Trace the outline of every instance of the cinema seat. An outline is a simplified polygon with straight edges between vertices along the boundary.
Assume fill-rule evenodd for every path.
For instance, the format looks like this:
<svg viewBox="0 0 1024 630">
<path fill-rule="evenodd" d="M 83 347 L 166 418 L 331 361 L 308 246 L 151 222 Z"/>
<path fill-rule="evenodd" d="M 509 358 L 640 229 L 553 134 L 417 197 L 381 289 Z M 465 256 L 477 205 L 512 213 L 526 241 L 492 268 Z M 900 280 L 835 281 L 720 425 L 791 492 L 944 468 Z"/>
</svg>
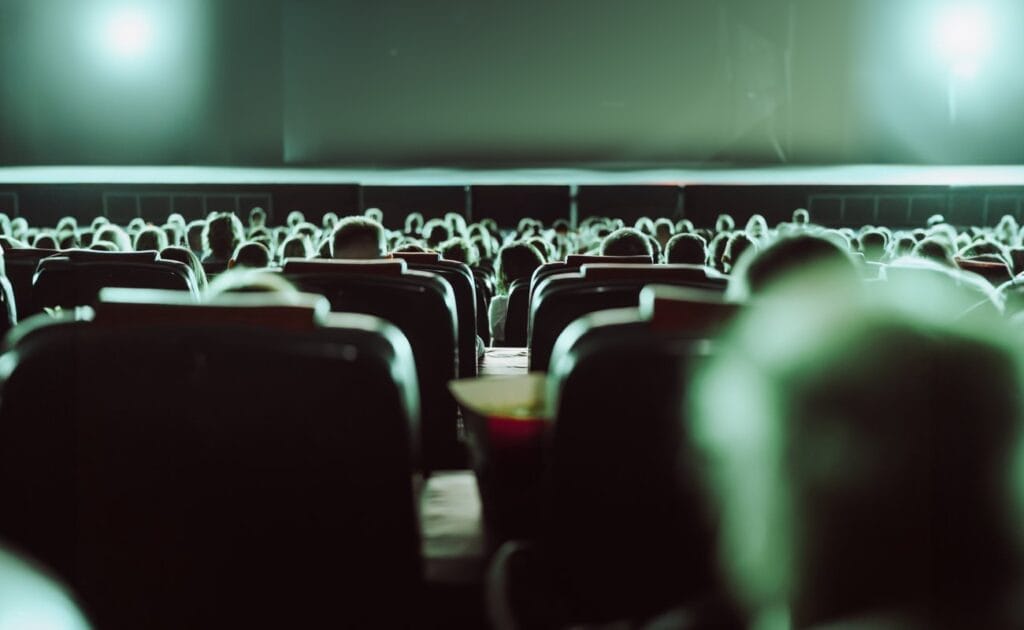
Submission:
<svg viewBox="0 0 1024 630">
<path fill-rule="evenodd" d="M 646 285 L 665 284 L 719 291 L 724 291 L 726 279 L 713 270 L 704 267 L 684 265 L 584 265 L 579 271 L 552 275 L 541 281 L 537 289 L 531 309 L 529 340 L 531 370 L 546 370 L 552 357 L 552 350 L 558 337 L 572 321 L 587 313 L 602 310 L 638 306 L 641 291 Z"/>
<path fill-rule="evenodd" d="M 6 275 L 11 284 L 19 316 L 24 318 L 41 310 L 36 309 L 32 301 L 32 282 L 39 263 L 42 259 L 57 254 L 58 250 L 25 248 L 26 249 L 5 249 L 3 254 Z"/>
<path fill-rule="evenodd" d="M 67 308 L 93 304 L 101 288 L 125 288 L 156 289 L 185 291 L 198 298 L 198 286 L 192 271 L 184 264 L 174 261 L 157 259 L 157 251 L 131 252 L 99 252 L 84 250 L 70 250 L 44 259 L 39 262 L 32 285 L 32 302 L 37 312 L 47 307 L 60 307 Z"/>
<path fill-rule="evenodd" d="M 464 467 L 465 454 L 459 435 L 456 403 L 447 389 L 447 383 L 458 375 L 459 355 L 457 312 L 454 291 L 448 282 L 436 274 L 409 270 L 403 260 L 358 261 L 287 260 L 283 270 L 284 276 L 305 291 L 327 296 L 333 311 L 363 313 L 377 316 L 395 325 L 406 335 L 412 347 L 419 379 L 423 413 L 422 427 L 423 463 L 427 470 Z"/>
<path fill-rule="evenodd" d="M 715 543 L 698 488 L 697 467 L 687 459 L 686 386 L 691 370 L 708 355 L 709 344 L 691 339 L 689 332 L 652 326 L 653 318 L 636 307 L 590 313 L 574 322 L 559 341 L 559 347 L 568 349 L 553 361 L 549 377 L 549 405 L 554 411 L 546 454 L 541 533 L 527 548 L 517 542 L 497 555 L 493 596 L 505 603 L 522 627 L 560 627 L 647 619 L 672 608 L 700 602 L 718 591 L 714 568 Z M 716 609 L 711 614 L 729 614 Z"/>
<path fill-rule="evenodd" d="M 413 466 L 418 408 L 410 345 L 396 327 L 366 315 L 329 315 L 321 297 L 278 304 L 271 295 L 245 296 L 247 304 L 190 305 L 179 298 L 165 309 L 127 304 L 122 292 L 112 303 L 100 302 L 92 318 L 40 327 L 5 355 L 0 419 L 0 536 L 42 561 L 74 589 L 97 628 L 169 628 L 410 626 L 421 578 L 418 528 L 413 499 Z"/>
<path fill-rule="evenodd" d="M 566 260 L 547 263 L 535 270 L 530 283 L 530 301 L 532 302 L 536 289 L 544 279 L 552 275 L 574 271 L 586 264 L 644 264 L 649 265 L 655 262 L 652 256 L 610 256 L 588 255 L 569 255 Z M 527 318 L 529 312 L 527 309 Z"/>
<path fill-rule="evenodd" d="M 526 347 L 528 340 L 528 322 L 530 287 L 530 279 L 523 278 L 513 281 L 509 289 L 509 298 L 506 313 L 506 319 L 504 332 L 505 336 L 503 347 Z"/>
<path fill-rule="evenodd" d="M 407 269 L 435 274 L 445 279 L 452 287 L 455 297 L 459 336 L 459 378 L 470 378 L 477 375 L 476 339 L 478 306 L 475 281 L 468 265 L 458 262 L 441 259 L 437 253 L 395 253 L 394 258 L 406 261 Z"/>
</svg>

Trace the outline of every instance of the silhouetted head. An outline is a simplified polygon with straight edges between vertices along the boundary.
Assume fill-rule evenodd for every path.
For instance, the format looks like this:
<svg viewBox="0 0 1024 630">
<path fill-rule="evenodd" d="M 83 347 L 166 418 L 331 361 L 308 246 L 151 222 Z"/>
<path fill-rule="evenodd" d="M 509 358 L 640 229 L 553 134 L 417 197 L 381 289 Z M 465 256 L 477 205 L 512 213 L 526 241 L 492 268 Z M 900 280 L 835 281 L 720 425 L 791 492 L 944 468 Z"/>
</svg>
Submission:
<svg viewBox="0 0 1024 630">
<path fill-rule="evenodd" d="M 331 237 L 331 256 L 336 259 L 375 259 L 384 257 L 386 253 L 386 244 L 384 230 L 381 224 L 364 217 L 347 217 L 339 221 Z"/>
<path fill-rule="evenodd" d="M 665 261 L 670 264 L 680 264 L 705 265 L 707 257 L 707 243 L 700 235 L 684 233 L 676 235 L 669 240 L 666 246 Z"/>
<path fill-rule="evenodd" d="M 602 240 L 600 248 L 600 254 L 606 256 L 653 256 L 650 240 L 643 234 L 635 229 L 629 228 L 623 228 L 611 233 Z"/>
<path fill-rule="evenodd" d="M 514 281 L 525 278 L 530 278 L 535 270 L 545 262 L 541 254 L 532 244 L 524 242 L 516 242 L 503 246 L 498 255 L 496 269 L 498 289 L 505 294 Z"/>
<path fill-rule="evenodd" d="M 233 267 L 242 267 L 259 269 L 268 267 L 270 263 L 270 254 L 268 249 L 262 244 L 253 242 L 246 242 L 239 245 L 233 254 L 232 259 Z"/>
<path fill-rule="evenodd" d="M 237 216 L 232 213 L 219 213 L 212 216 L 206 223 L 203 233 L 204 249 L 208 257 L 218 260 L 226 261 L 230 259 L 235 249 L 244 237 L 244 230 L 241 222 Z"/>
</svg>

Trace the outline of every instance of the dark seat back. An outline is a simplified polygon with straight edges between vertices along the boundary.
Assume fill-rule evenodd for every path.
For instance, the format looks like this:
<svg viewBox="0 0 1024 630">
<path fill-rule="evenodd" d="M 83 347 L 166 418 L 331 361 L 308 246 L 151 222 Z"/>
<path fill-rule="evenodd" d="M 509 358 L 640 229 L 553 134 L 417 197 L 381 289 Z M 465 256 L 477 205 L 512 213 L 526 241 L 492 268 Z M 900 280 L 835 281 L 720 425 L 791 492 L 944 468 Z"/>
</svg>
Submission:
<svg viewBox="0 0 1024 630">
<path fill-rule="evenodd" d="M 478 306 L 475 281 L 468 265 L 438 258 L 432 261 L 418 259 L 413 257 L 421 254 L 409 254 L 395 253 L 395 257 L 406 261 L 409 269 L 436 274 L 446 280 L 452 287 L 455 297 L 459 336 L 459 378 L 470 378 L 477 375 L 476 343 Z"/>
<path fill-rule="evenodd" d="M 58 250 L 26 248 L 28 249 L 5 249 L 3 254 L 6 274 L 12 288 L 19 315 L 23 319 L 42 310 L 36 308 L 32 299 L 32 285 L 34 276 L 39 263 L 43 259 L 58 253 Z"/>
<path fill-rule="evenodd" d="M 563 261 L 546 263 L 536 270 L 531 279 L 530 302 L 535 296 L 535 292 L 541 281 L 552 275 L 575 270 L 586 264 L 644 264 L 649 265 L 655 262 L 651 256 L 608 256 L 586 255 L 570 255 Z"/>
<path fill-rule="evenodd" d="M 404 271 L 404 261 L 391 261 L 372 264 L 335 261 L 298 261 L 288 260 L 283 270 L 284 275 L 304 291 L 326 296 L 334 312 L 353 312 L 374 315 L 394 324 L 404 333 L 412 347 L 419 381 L 422 406 L 422 437 L 424 465 L 428 470 L 464 466 L 464 449 L 460 441 L 456 404 L 447 388 L 447 383 L 456 377 L 459 363 L 457 316 L 454 292 L 449 283 L 438 275 L 416 271 Z"/>
<path fill-rule="evenodd" d="M 503 345 L 507 347 L 523 347 L 527 346 L 530 284 L 530 279 L 520 279 L 514 281 L 509 288 L 509 295 L 504 332 L 505 336 Z"/>
<path fill-rule="evenodd" d="M 641 289 L 650 284 L 666 284 L 724 291 L 726 279 L 713 271 L 703 267 L 684 265 L 586 265 L 577 272 L 553 275 L 543 280 L 538 288 L 532 305 L 529 326 L 530 370 L 546 370 L 551 359 L 552 350 L 558 337 L 572 321 L 587 313 L 602 310 L 638 306 Z"/>
<path fill-rule="evenodd" d="M 415 601 L 420 579 L 419 540 L 412 485 L 412 456 L 417 412 L 411 348 L 396 328 L 378 319 L 361 316 L 342 317 L 335 328 L 292 330 L 260 325 L 260 316 L 250 311 L 245 326 L 195 315 L 196 306 L 176 308 L 173 325 L 151 313 L 134 321 L 97 310 L 96 321 L 49 325 L 22 339 L 10 355 L 13 369 L 4 381 L 0 416 L 0 535 L 34 555 L 73 587 L 98 628 L 198 628 L 315 626 L 330 618 L 342 626 L 409 625 L 415 607 L 394 604 Z"/>
<path fill-rule="evenodd" d="M 555 415 L 549 438 L 540 545 L 555 595 L 568 617 L 561 622 L 608 622 L 619 619 L 642 619 L 714 592 L 714 541 L 698 489 L 696 470 L 686 459 L 686 394 L 691 368 L 706 353 L 701 343 L 652 329 L 635 308 L 588 314 L 565 333 L 566 353 L 552 364 L 551 385 Z"/>
<path fill-rule="evenodd" d="M 192 271 L 184 264 L 174 261 L 156 259 L 156 252 L 113 253 L 101 252 L 68 252 L 40 260 L 33 282 L 32 301 L 37 309 L 59 306 L 65 308 L 92 304 L 101 289 L 111 287 L 172 290 L 185 291 L 197 296 L 198 290 Z"/>
</svg>

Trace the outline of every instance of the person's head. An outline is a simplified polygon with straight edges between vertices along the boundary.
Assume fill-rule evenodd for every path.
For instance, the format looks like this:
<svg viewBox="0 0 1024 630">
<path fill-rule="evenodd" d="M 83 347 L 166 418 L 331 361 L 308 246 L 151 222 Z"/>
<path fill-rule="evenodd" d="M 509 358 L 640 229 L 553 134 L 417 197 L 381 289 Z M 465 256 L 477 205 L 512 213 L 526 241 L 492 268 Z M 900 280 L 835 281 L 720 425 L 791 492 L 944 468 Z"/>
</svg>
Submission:
<svg viewBox="0 0 1024 630">
<path fill-rule="evenodd" d="M 421 232 L 424 226 L 424 218 L 421 212 L 410 212 L 406 217 L 404 223 L 404 232 L 408 235 L 418 236 Z"/>
<path fill-rule="evenodd" d="M 666 218 L 660 218 L 654 222 L 654 232 L 652 236 L 656 239 L 660 247 L 664 248 L 668 242 L 673 236 L 675 232 L 675 227 L 671 220 Z"/>
<path fill-rule="evenodd" d="M 753 611 L 790 607 L 792 627 L 816 627 L 882 613 L 936 615 L 912 627 L 990 626 L 971 614 L 989 614 L 1017 580 L 1019 563 L 1021 392 L 1020 358 L 1002 319 L 972 310 L 974 298 L 960 294 L 955 284 L 917 280 L 911 284 L 877 283 L 859 291 L 841 279 L 828 277 L 791 279 L 750 305 L 692 385 L 694 432 L 703 448 L 709 491 L 718 501 L 721 560 L 735 596 Z M 951 622 L 945 614 L 966 612 L 966 618 Z"/>
<path fill-rule="evenodd" d="M 74 231 L 63 231 L 57 233 L 55 236 L 57 242 L 58 248 L 63 250 L 68 249 L 72 249 L 77 247 L 80 245 Z"/>
<path fill-rule="evenodd" d="M 727 241 L 724 252 L 722 256 L 723 270 L 731 273 L 733 269 L 741 259 L 744 253 L 750 250 L 756 251 L 758 247 L 752 238 L 743 232 L 736 232 Z"/>
<path fill-rule="evenodd" d="M 451 231 L 446 222 L 440 219 L 431 219 L 424 224 L 422 234 L 425 240 L 430 247 L 438 247 L 441 243 L 446 241 L 452 237 Z"/>
<path fill-rule="evenodd" d="M 913 255 L 922 258 L 930 260 L 950 266 L 955 264 L 952 250 L 948 242 L 943 239 L 937 238 L 927 238 L 916 244 L 913 250 Z"/>
<path fill-rule="evenodd" d="M 127 252 L 132 250 L 132 242 L 130 237 L 123 229 L 116 225 L 108 223 L 100 228 L 94 236 L 94 241 L 105 241 L 114 244 L 118 251 Z"/>
<path fill-rule="evenodd" d="M 524 240 L 533 245 L 542 256 L 544 262 L 548 262 L 554 259 L 554 253 L 552 245 L 542 237 L 538 236 L 533 236 Z"/>
<path fill-rule="evenodd" d="M 740 261 L 730 277 L 729 296 L 742 302 L 752 296 L 763 294 L 776 283 L 795 273 L 803 273 L 816 269 L 829 270 L 840 282 L 855 283 L 860 275 L 857 265 L 847 250 L 836 239 L 808 234 L 800 234 L 776 240 L 755 254 Z"/>
<path fill-rule="evenodd" d="M 55 232 L 59 233 L 69 231 L 74 232 L 78 227 L 76 218 L 69 216 L 64 216 L 57 223 Z"/>
<path fill-rule="evenodd" d="M 731 215 L 727 214 L 721 214 L 716 218 L 715 227 L 715 232 L 718 233 L 732 232 L 735 228 L 735 221 Z"/>
<path fill-rule="evenodd" d="M 203 243 L 203 234 L 205 230 L 205 221 L 201 220 L 196 220 L 189 223 L 186 227 L 185 235 L 186 237 L 186 244 L 189 249 L 198 256 L 202 255 L 205 249 Z"/>
<path fill-rule="evenodd" d="M 519 241 L 511 243 L 502 247 L 498 254 L 496 268 L 497 283 L 500 292 L 506 293 L 514 281 L 531 277 L 534 271 L 544 263 L 543 256 L 531 243 Z"/>
<path fill-rule="evenodd" d="M 237 247 L 231 258 L 232 267 L 242 267 L 260 269 L 268 267 L 270 263 L 270 254 L 268 249 L 262 244 L 253 242 L 244 242 Z"/>
<path fill-rule="evenodd" d="M 442 243 L 438 250 L 442 258 L 464 263 L 471 266 L 477 263 L 479 257 L 475 246 L 463 238 L 456 237 Z"/>
<path fill-rule="evenodd" d="M 267 216 L 266 211 L 261 207 L 256 206 L 251 209 L 248 216 L 249 226 L 250 229 L 256 229 L 265 227 Z"/>
<path fill-rule="evenodd" d="M 604 256 L 653 256 L 652 245 L 645 235 L 633 228 L 623 228 L 611 233 L 602 240 L 599 253 Z"/>
<path fill-rule="evenodd" d="M 384 217 L 383 211 L 379 208 L 374 207 L 365 209 L 363 215 L 367 218 L 378 223 L 383 223 Z"/>
<path fill-rule="evenodd" d="M 746 223 L 745 231 L 747 236 L 753 241 L 757 241 L 768 236 L 769 230 L 765 217 L 759 214 L 753 214 Z"/>
<path fill-rule="evenodd" d="M 299 292 L 298 288 L 283 276 L 260 269 L 244 268 L 231 269 L 216 276 L 209 284 L 204 294 L 204 300 L 208 302 L 215 301 L 219 296 L 230 293 L 277 293 L 296 296 Z"/>
<path fill-rule="evenodd" d="M 146 250 L 160 251 L 164 249 L 168 246 L 167 237 L 163 231 L 152 226 L 148 226 L 137 232 L 134 239 L 134 251 L 148 251 Z"/>
<path fill-rule="evenodd" d="M 676 234 L 669 240 L 666 246 L 665 261 L 669 264 L 705 265 L 707 257 L 707 243 L 701 236 L 689 233 Z"/>
<path fill-rule="evenodd" d="M 339 221 L 331 237 L 331 256 L 336 259 L 372 259 L 381 258 L 386 255 L 386 243 L 384 229 L 379 223 L 364 217 L 353 216 Z"/>
<path fill-rule="evenodd" d="M 307 237 L 300 235 L 287 238 L 280 246 L 278 256 L 278 260 L 282 261 L 292 258 L 303 259 L 312 257 L 313 252 L 310 240 Z"/>
<path fill-rule="evenodd" d="M 329 232 L 333 230 L 337 223 L 339 218 L 336 212 L 328 211 L 323 215 L 321 223 L 324 232 Z"/>
<path fill-rule="evenodd" d="M 39 249 L 58 249 L 58 243 L 54 235 L 44 231 L 36 236 L 33 242 L 33 247 Z"/>
<path fill-rule="evenodd" d="M 797 225 L 806 226 L 810 222 L 808 210 L 803 208 L 797 208 L 793 213 L 792 218 L 792 222 Z"/>
<path fill-rule="evenodd" d="M 15 217 L 11 222 L 11 236 L 20 240 L 24 240 L 29 227 L 27 220 L 23 217 Z"/>
<path fill-rule="evenodd" d="M 203 234 L 204 249 L 209 257 L 219 260 L 226 261 L 230 259 L 235 249 L 244 237 L 244 231 L 241 221 L 232 213 L 220 213 L 212 216 L 206 223 Z"/>
<path fill-rule="evenodd" d="M 286 220 L 286 224 L 290 227 L 293 228 L 300 224 L 305 222 L 305 218 L 303 212 L 296 210 L 294 210 L 288 213 Z"/>
<path fill-rule="evenodd" d="M 170 246 L 160 251 L 159 255 L 159 259 L 176 261 L 186 265 L 191 269 L 198 285 L 197 289 L 203 290 L 207 284 L 207 278 L 203 267 L 199 259 L 193 252 L 186 248 L 177 246 Z"/>
<path fill-rule="evenodd" d="M 888 238 L 885 232 L 877 229 L 871 229 L 860 235 L 860 250 L 868 261 L 875 262 L 879 262 L 883 260 L 885 256 L 888 244 Z"/>
</svg>

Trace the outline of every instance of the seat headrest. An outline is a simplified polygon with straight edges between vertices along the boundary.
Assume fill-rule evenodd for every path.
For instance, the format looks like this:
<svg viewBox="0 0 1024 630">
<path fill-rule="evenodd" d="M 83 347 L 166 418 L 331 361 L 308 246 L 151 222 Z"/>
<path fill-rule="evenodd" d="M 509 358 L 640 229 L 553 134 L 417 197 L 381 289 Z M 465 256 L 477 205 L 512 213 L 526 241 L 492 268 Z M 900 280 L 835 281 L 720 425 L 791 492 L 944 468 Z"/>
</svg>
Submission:
<svg viewBox="0 0 1024 630">
<path fill-rule="evenodd" d="M 712 334 L 723 325 L 733 318 L 742 305 L 737 303 L 726 302 L 722 293 L 711 290 L 686 287 L 659 285 L 649 285 L 642 290 L 639 305 L 641 318 L 646 321 L 652 330 L 660 332 L 687 332 L 701 335 Z"/>
<path fill-rule="evenodd" d="M 988 258 L 958 258 L 955 259 L 956 265 L 962 270 L 975 273 L 990 281 L 993 285 L 997 286 L 1011 279 L 1013 275 L 1005 262 Z"/>
<path fill-rule="evenodd" d="M 6 259 L 11 260 L 25 259 L 36 260 L 60 253 L 59 250 L 49 249 L 25 248 L 4 249 L 3 255 Z"/>
<path fill-rule="evenodd" d="M 286 274 L 351 274 L 389 276 L 401 276 L 407 271 L 407 264 L 405 260 L 396 259 L 362 260 L 331 260 L 309 259 L 287 259 L 282 270 Z"/>
<path fill-rule="evenodd" d="M 188 292 L 140 289 L 104 288 L 100 293 L 95 309 L 94 324 L 113 327 L 177 325 L 258 327 L 294 331 L 309 331 L 321 326 L 330 310 L 328 301 L 323 296 L 300 293 L 228 293 L 220 295 L 210 302 L 198 304 Z"/>
<path fill-rule="evenodd" d="M 441 260 L 439 253 L 433 252 L 393 252 L 392 257 L 396 259 L 401 259 L 413 264 L 420 263 L 435 263 Z"/>
<path fill-rule="evenodd" d="M 636 279 L 654 282 L 660 279 L 678 281 L 683 280 L 704 281 L 710 278 L 705 268 L 701 266 L 692 265 L 614 264 L 586 264 L 581 269 L 583 278 L 589 280 L 627 280 Z"/>
<path fill-rule="evenodd" d="M 645 264 L 649 265 L 654 263 L 653 257 L 644 255 L 634 256 L 609 256 L 587 255 L 569 255 L 564 262 L 567 267 L 580 267 L 586 264 Z"/>
<path fill-rule="evenodd" d="M 86 262 L 155 262 L 158 256 L 158 252 L 154 250 L 131 252 L 112 252 L 78 249 L 73 249 L 60 252 L 60 255 L 67 258 L 75 263 Z"/>
</svg>

